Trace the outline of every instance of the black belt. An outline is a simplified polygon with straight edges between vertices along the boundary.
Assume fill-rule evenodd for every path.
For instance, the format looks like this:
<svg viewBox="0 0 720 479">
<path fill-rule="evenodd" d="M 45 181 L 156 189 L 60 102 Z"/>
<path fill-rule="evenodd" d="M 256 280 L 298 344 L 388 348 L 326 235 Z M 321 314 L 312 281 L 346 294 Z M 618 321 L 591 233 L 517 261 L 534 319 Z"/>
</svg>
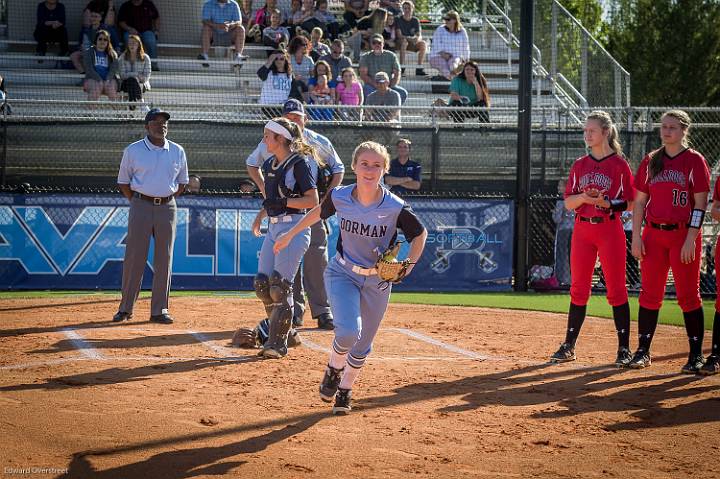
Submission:
<svg viewBox="0 0 720 479">
<path fill-rule="evenodd" d="M 141 193 L 134 191 L 133 194 L 134 197 L 139 198 L 152 203 L 156 205 L 160 205 L 165 204 L 171 201 L 174 197 L 174 195 L 166 197 L 153 197 L 144 195 Z"/>
<path fill-rule="evenodd" d="M 614 220 L 616 215 L 612 214 L 611 215 L 607 217 L 603 216 L 593 217 L 586 217 L 578 216 L 580 222 L 587 222 L 593 224 L 597 224 L 602 223 L 606 221 Z"/>
<path fill-rule="evenodd" d="M 678 229 L 683 225 L 679 223 L 666 224 L 668 223 L 658 223 L 650 222 L 651 227 L 656 229 L 668 231 L 672 231 Z"/>
</svg>

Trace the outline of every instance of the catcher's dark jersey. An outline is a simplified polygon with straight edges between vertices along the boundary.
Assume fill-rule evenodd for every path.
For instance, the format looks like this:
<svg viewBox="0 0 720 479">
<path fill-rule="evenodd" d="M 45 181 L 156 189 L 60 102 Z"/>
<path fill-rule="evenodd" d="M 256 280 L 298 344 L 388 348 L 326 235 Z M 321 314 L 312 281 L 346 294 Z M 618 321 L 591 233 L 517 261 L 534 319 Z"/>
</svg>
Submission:
<svg viewBox="0 0 720 479">
<path fill-rule="evenodd" d="M 321 207 L 321 217 L 325 219 L 337 213 L 340 228 L 337 249 L 342 258 L 356 265 L 366 268 L 372 268 L 378 259 L 379 253 L 385 251 L 395 240 L 398 228 L 403 232 L 408 243 L 425 230 L 423 226 L 408 204 L 381 186 L 383 194 L 378 203 L 366 207 L 360 204 L 351 194 L 357 185 L 353 185 L 336 187 L 326 195 Z"/>
</svg>

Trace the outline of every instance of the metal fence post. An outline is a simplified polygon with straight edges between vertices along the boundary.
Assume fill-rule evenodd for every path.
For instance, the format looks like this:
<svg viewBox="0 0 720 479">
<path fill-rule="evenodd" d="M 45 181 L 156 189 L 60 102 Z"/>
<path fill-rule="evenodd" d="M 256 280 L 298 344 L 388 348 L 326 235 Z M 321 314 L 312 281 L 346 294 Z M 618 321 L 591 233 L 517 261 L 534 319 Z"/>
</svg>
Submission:
<svg viewBox="0 0 720 479">
<path fill-rule="evenodd" d="M 554 2 L 552 2 L 551 34 L 551 59 L 550 74 L 553 81 L 553 94 L 554 92 L 554 83 L 556 79 L 557 69 L 557 49 L 558 39 L 557 41 L 558 33 L 558 19 L 557 4 Z"/>
<path fill-rule="evenodd" d="M 587 86 L 588 78 L 588 40 L 587 35 L 583 32 L 581 32 L 581 92 L 584 98 L 588 98 L 588 84 Z"/>
<path fill-rule="evenodd" d="M 0 158 L 0 185 L 5 186 L 6 182 L 6 174 L 7 152 L 7 115 L 8 105 L 6 100 L 3 105 L 2 114 L 2 154 Z"/>
<path fill-rule="evenodd" d="M 432 191 L 436 191 L 438 186 L 438 175 L 440 148 L 440 136 L 438 127 L 431 130 L 431 175 L 430 182 Z"/>
</svg>

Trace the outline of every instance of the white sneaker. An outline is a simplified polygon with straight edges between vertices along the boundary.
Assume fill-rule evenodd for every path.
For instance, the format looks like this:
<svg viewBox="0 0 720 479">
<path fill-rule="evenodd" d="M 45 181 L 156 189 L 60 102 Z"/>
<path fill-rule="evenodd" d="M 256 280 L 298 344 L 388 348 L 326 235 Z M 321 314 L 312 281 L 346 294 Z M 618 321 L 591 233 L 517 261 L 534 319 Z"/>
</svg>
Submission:
<svg viewBox="0 0 720 479">
<path fill-rule="evenodd" d="M 233 63 L 233 65 L 238 66 L 242 65 L 246 58 L 246 57 L 241 54 L 236 54 Z"/>
</svg>

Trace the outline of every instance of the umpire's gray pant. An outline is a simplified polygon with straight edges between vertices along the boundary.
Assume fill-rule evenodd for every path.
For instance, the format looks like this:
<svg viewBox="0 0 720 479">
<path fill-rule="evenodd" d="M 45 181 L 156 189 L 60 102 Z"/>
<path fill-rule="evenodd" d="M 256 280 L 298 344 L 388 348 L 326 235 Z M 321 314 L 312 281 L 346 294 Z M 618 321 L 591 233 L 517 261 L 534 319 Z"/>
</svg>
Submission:
<svg viewBox="0 0 720 479">
<path fill-rule="evenodd" d="M 304 256 L 302 266 L 302 274 L 299 268 L 294 280 L 293 290 L 294 302 L 294 317 L 302 317 L 306 308 L 303 287 L 307 290 L 307 294 L 312 317 L 317 318 L 320 314 L 330 313 L 330 307 L 325 287 L 323 275 L 328 264 L 327 239 L 327 234 L 324 223 L 320 221 L 311 227 L 311 241 L 309 247 Z"/>
<path fill-rule="evenodd" d="M 159 315 L 168 312 L 172 257 L 176 230 L 176 202 L 174 198 L 166 204 L 156 205 L 151 202 L 133 196 L 130 201 L 126 247 L 123 265 L 122 296 L 119 311 L 132 313 L 136 301 L 139 295 L 151 237 L 155 238 L 153 265 L 153 276 L 151 306 L 151 315 Z"/>
</svg>

